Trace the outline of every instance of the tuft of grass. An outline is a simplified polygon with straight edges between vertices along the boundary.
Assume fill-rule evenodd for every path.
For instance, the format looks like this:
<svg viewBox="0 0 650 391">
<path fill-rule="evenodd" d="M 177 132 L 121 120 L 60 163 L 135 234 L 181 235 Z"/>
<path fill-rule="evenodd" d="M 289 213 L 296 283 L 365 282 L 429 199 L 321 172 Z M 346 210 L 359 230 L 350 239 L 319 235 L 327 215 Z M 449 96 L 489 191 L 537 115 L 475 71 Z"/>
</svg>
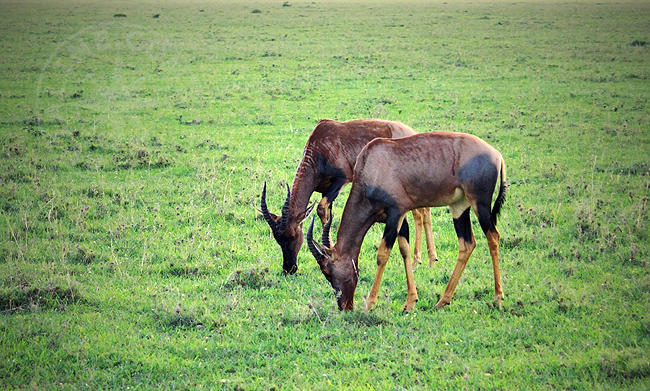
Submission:
<svg viewBox="0 0 650 391">
<path fill-rule="evenodd" d="M 272 280 L 268 279 L 269 269 L 265 268 L 261 270 L 252 268 L 249 270 L 237 270 L 226 280 L 223 286 L 225 289 L 230 290 L 237 288 L 251 289 L 258 290 L 264 287 L 269 287 L 275 284 Z"/>
<path fill-rule="evenodd" d="M 18 287 L 10 289 L 4 288 L 0 294 L 0 311 L 7 313 L 39 311 L 64 311 L 68 306 L 86 303 L 84 296 L 74 287 L 63 288 L 59 286 L 48 287 L 44 288 L 31 286 L 27 283 L 23 283 Z"/>
<path fill-rule="evenodd" d="M 381 325 L 387 325 L 391 323 L 387 320 L 382 318 L 373 313 L 357 312 L 352 312 L 354 313 L 345 314 L 345 320 L 348 324 L 353 325 L 358 325 L 364 327 L 375 327 Z"/>
<path fill-rule="evenodd" d="M 637 349 L 630 349 L 615 352 L 611 352 L 602 358 L 601 365 L 601 370 L 607 377 L 614 378 L 622 378 L 627 380 L 640 379 L 650 377 L 650 365 L 644 352 L 642 352 Z"/>
</svg>

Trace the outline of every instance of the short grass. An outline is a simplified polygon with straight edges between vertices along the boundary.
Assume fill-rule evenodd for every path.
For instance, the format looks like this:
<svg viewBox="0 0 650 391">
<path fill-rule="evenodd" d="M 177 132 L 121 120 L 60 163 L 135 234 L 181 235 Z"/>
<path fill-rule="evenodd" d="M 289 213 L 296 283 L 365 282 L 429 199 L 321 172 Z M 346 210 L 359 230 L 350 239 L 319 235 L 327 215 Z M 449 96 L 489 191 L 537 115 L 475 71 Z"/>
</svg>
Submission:
<svg viewBox="0 0 650 391">
<path fill-rule="evenodd" d="M 228 2 L 37 1 L 0 3 L 0 387 L 8 389 L 345 389 L 648 389 L 650 385 L 650 236 L 650 111 L 648 104 L 650 69 L 650 5 L 646 2 L 514 2 L 510 1 L 438 2 L 256 1 Z M 491 268 L 485 240 L 477 235 L 479 243 L 449 308 L 434 310 L 455 262 L 457 242 L 447 210 L 434 210 L 434 230 L 441 261 L 432 269 L 420 265 L 415 271 L 420 299 L 413 314 L 400 314 L 406 291 L 400 257 L 395 250 L 385 275 L 377 309 L 369 312 L 338 313 L 332 292 L 307 250 L 302 249 L 296 276 L 282 276 L 280 251 L 256 211 L 263 182 L 269 182 L 269 204 L 278 210 L 310 132 L 320 118 L 348 119 L 365 117 L 400 120 L 420 131 L 451 130 L 478 134 L 502 152 L 509 168 L 510 194 L 500 222 L 502 270 L 506 299 L 502 311 L 491 307 Z M 357 308 L 370 287 L 381 228 L 373 226 L 362 248 Z M 346 191 L 333 211 L 340 218 Z"/>
</svg>

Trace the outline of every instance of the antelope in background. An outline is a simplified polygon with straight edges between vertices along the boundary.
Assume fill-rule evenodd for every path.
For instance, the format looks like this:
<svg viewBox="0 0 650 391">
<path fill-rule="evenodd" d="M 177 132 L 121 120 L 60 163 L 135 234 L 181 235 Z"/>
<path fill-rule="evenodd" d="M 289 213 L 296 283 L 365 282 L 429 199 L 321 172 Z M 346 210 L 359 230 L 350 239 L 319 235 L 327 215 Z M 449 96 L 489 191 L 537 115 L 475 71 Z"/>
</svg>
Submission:
<svg viewBox="0 0 650 391">
<path fill-rule="evenodd" d="M 312 209 L 307 207 L 313 192 L 320 192 L 322 196 L 317 208 L 317 213 L 323 225 L 329 220 L 332 202 L 335 200 L 343 186 L 352 181 L 353 173 L 357 155 L 367 143 L 379 137 L 392 138 L 399 138 L 418 134 L 415 130 L 400 122 L 369 119 L 345 121 L 321 120 L 312 132 L 304 149 L 302 159 L 298 166 L 291 190 L 287 189 L 287 196 L 280 216 L 269 212 L 266 202 L 266 182 L 261 197 L 261 213 L 271 228 L 273 236 L 281 248 L 283 256 L 283 272 L 291 274 L 297 272 L 297 256 L 303 241 L 302 222 Z M 426 208 L 421 210 L 412 210 L 416 226 L 415 260 L 420 262 L 421 232 L 424 225 L 430 267 L 437 259 L 432 232 L 430 210 Z"/>
<path fill-rule="evenodd" d="M 459 242 L 458 260 L 446 290 L 436 306 L 440 308 L 450 303 L 465 266 L 476 245 L 470 221 L 470 207 L 474 211 L 487 238 L 494 271 L 495 299 L 500 307 L 503 296 L 499 268 L 498 249 L 500 235 L 496 227 L 497 219 L 505 199 L 506 175 L 504 160 L 499 152 L 479 138 L 468 134 L 445 132 L 431 132 L 398 139 L 377 139 L 372 141 L 360 152 L 354 171 L 354 178 L 350 194 L 344 209 L 335 245 L 331 247 L 329 239 L 330 219 L 323 228 L 322 245 L 313 241 L 313 218 L 307 234 L 307 242 L 323 273 L 334 289 L 340 310 L 352 310 L 354 294 L 358 279 L 358 259 L 365 234 L 375 222 L 385 222 L 386 226 L 377 253 L 377 269 L 372 288 L 366 302 L 366 311 L 376 306 L 381 278 L 396 238 L 405 264 L 407 282 L 407 297 L 404 307 L 405 312 L 412 310 L 418 298 L 413 276 L 408 239 L 408 224 L 404 217 L 407 212 L 415 208 L 449 206 Z M 500 175 L 499 191 L 494 206 L 490 210 L 493 194 Z"/>
</svg>

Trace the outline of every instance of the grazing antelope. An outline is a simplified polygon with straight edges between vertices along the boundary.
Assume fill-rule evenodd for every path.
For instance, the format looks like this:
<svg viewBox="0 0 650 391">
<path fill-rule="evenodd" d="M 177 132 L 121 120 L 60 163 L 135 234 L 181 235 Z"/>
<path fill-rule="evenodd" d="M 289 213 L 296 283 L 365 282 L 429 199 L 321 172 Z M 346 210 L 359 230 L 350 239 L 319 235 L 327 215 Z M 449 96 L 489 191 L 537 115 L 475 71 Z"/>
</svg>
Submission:
<svg viewBox="0 0 650 391">
<path fill-rule="evenodd" d="M 285 273 L 294 274 L 297 270 L 297 255 L 303 240 L 302 222 L 311 210 L 308 206 L 312 192 L 319 192 L 323 195 L 317 207 L 317 212 L 323 225 L 328 221 L 332 203 L 336 198 L 343 186 L 352 181 L 354 167 L 358 154 L 367 143 L 378 137 L 399 138 L 417 134 L 413 129 L 399 122 L 370 119 L 345 121 L 321 120 L 311 134 L 304 149 L 302 159 L 298 166 L 291 190 L 287 189 L 287 196 L 280 216 L 269 212 L 266 202 L 266 182 L 262 191 L 260 211 L 271 228 L 273 236 L 281 248 L 283 256 L 283 269 Z M 432 232 L 430 209 L 413 210 L 416 227 L 415 260 L 420 261 L 421 233 L 423 224 L 428 248 L 429 265 L 433 264 L 437 258 Z"/>
<path fill-rule="evenodd" d="M 416 208 L 449 206 L 459 242 L 458 261 L 444 294 L 436 306 L 440 308 L 450 303 L 465 266 L 476 245 L 470 221 L 470 208 L 474 210 L 487 239 L 494 269 L 495 297 L 500 307 L 503 296 L 499 269 L 498 248 L 500 235 L 496 227 L 497 217 L 505 200 L 506 182 L 505 164 L 500 153 L 484 141 L 472 135 L 448 132 L 430 132 L 399 139 L 375 139 L 358 154 L 351 191 L 344 209 L 335 246 L 331 246 L 329 240 L 330 219 L 323 228 L 322 245 L 313 241 L 313 219 L 307 234 L 308 247 L 318 262 L 321 270 L 334 289 L 340 310 L 351 310 L 358 277 L 358 259 L 362 242 L 369 228 L 376 222 L 385 222 L 386 226 L 377 253 L 377 269 L 372 288 L 366 303 L 366 311 L 376 306 L 381 278 L 396 238 L 405 264 L 407 282 L 407 297 L 404 307 L 405 312 L 412 310 L 417 300 L 408 240 L 408 224 L 404 217 L 407 212 Z M 499 191 L 494 206 L 490 210 L 493 194 L 500 175 Z"/>
</svg>

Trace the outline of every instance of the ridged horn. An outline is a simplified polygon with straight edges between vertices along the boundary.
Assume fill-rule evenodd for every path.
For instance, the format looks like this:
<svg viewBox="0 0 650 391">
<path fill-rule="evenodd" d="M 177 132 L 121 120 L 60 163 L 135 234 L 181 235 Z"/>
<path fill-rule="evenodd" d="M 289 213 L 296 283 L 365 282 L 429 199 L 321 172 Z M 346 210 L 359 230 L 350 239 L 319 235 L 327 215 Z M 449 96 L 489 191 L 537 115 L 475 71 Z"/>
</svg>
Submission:
<svg viewBox="0 0 650 391">
<path fill-rule="evenodd" d="M 288 183 L 287 186 L 287 196 L 285 202 L 281 211 L 280 230 L 283 231 L 287 228 L 288 224 L 289 214 L 289 209 L 290 203 L 291 193 Z"/>
<path fill-rule="evenodd" d="M 330 210 L 330 216 L 328 220 L 324 226 L 323 227 L 322 237 L 321 242 L 322 240 L 323 245 L 326 249 L 330 249 L 332 248 L 330 240 L 330 230 L 333 218 L 333 214 L 331 212 L 331 208 Z"/>
<path fill-rule="evenodd" d="M 271 228 L 274 234 L 278 231 L 278 226 L 276 222 L 271 216 L 270 212 L 268 210 L 266 200 L 266 192 L 267 188 L 266 186 L 266 182 L 264 182 L 263 193 L 262 191 L 261 202 L 261 212 L 264 218 Z"/>
<path fill-rule="evenodd" d="M 320 245 L 316 242 L 313 241 L 313 231 L 315 216 L 313 216 L 309 227 L 306 235 L 306 239 L 309 250 L 316 259 L 318 261 L 322 260 L 325 256 Z"/>
</svg>

